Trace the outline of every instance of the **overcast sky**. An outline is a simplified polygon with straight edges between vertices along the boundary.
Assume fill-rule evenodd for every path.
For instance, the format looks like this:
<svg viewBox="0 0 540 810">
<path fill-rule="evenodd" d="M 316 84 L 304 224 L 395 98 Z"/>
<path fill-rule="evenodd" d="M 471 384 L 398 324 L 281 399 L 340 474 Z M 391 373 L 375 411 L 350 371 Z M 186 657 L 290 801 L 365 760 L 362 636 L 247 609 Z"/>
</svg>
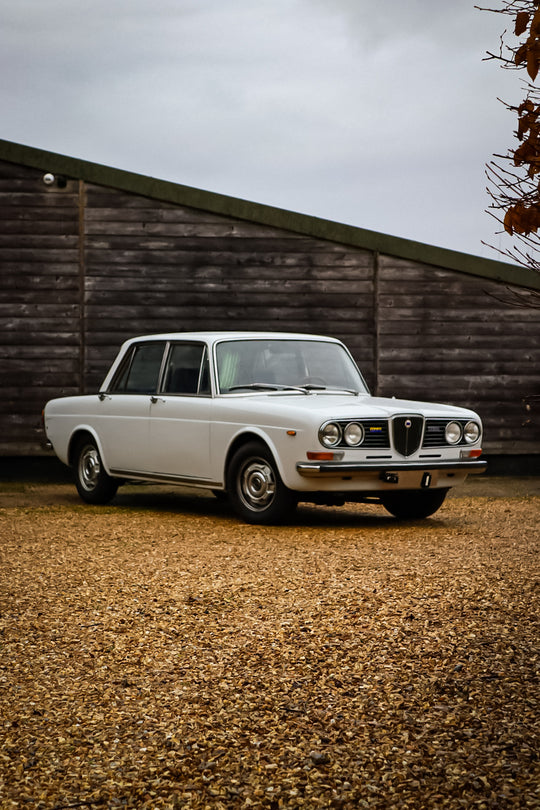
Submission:
<svg viewBox="0 0 540 810">
<path fill-rule="evenodd" d="M 496 50 L 506 17 L 476 10 L 471 0 L 205 0 L 0 0 L 0 138 L 204 189 L 496 259 L 500 256 L 480 243 L 484 240 L 503 247 L 509 238 L 495 235 L 497 224 L 487 213 L 484 166 L 494 152 L 504 152 L 512 143 L 515 120 L 497 100 L 520 101 L 520 77 L 482 59 L 487 49 Z"/>
</svg>

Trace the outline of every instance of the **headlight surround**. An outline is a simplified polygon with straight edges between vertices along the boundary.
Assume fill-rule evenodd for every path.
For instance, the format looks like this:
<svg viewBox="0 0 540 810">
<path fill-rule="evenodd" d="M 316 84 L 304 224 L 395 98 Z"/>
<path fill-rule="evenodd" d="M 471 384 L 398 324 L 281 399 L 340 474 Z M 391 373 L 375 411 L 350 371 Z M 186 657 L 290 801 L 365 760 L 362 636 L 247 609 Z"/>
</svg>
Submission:
<svg viewBox="0 0 540 810">
<path fill-rule="evenodd" d="M 364 440 L 365 433 L 362 425 L 356 422 L 350 422 L 345 428 L 343 432 L 343 437 L 345 442 L 348 446 L 355 447 L 361 444 Z"/>
<path fill-rule="evenodd" d="M 319 430 L 319 440 L 322 445 L 326 447 L 335 447 L 340 443 L 342 435 L 341 427 L 337 423 L 330 422 L 321 426 Z"/>
<path fill-rule="evenodd" d="M 463 432 L 464 439 L 467 444 L 472 444 L 478 441 L 480 437 L 481 433 L 480 427 L 477 423 L 473 421 L 469 421 L 464 427 Z"/>
<path fill-rule="evenodd" d="M 451 445 L 455 445 L 459 443 L 461 439 L 463 434 L 461 425 L 455 421 L 451 421 L 446 425 L 445 432 L 445 439 L 447 443 Z"/>
</svg>

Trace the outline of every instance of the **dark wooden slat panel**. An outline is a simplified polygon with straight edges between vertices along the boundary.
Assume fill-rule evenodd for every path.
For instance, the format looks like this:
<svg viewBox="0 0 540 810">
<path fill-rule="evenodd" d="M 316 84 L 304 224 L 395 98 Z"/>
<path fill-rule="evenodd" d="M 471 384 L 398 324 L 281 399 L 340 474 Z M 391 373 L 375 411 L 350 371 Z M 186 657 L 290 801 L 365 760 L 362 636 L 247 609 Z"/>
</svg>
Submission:
<svg viewBox="0 0 540 810">
<path fill-rule="evenodd" d="M 76 263 L 40 262 L 21 262 L 3 261 L 3 250 L 0 256 L 0 274 L 3 284 L 7 279 L 14 278 L 18 279 L 23 276 L 35 276 L 36 272 L 39 272 L 40 276 L 70 275 L 78 278 L 79 274 L 79 268 Z M 21 279 L 21 283 L 28 283 L 28 279 Z"/>
<path fill-rule="evenodd" d="M 413 335 L 423 335 L 426 342 L 433 336 L 437 336 L 443 333 L 449 342 L 449 333 L 442 322 L 427 322 L 420 323 L 412 320 L 407 323 L 398 321 L 394 322 L 383 321 L 380 325 L 380 333 L 384 340 L 392 339 L 397 340 L 394 336 Z M 512 320 L 502 324 L 487 318 L 485 322 L 477 321 L 474 325 L 474 335 L 471 334 L 472 329 L 468 330 L 470 339 L 475 340 L 477 336 L 498 335 L 500 342 L 501 336 L 514 335 L 522 335 L 526 337 L 530 334 L 531 326 L 528 322 L 516 322 Z M 459 326 L 460 330 L 466 328 L 466 322 L 462 321 Z"/>
<path fill-rule="evenodd" d="M 137 223 L 141 226 L 146 227 L 148 223 L 211 223 L 236 222 L 236 220 L 202 210 L 179 206 L 175 207 L 166 207 L 154 204 L 153 208 L 150 200 L 144 200 L 147 206 L 134 208 L 102 207 L 94 205 L 96 197 L 92 197 L 85 211 L 85 218 L 89 232 L 92 232 L 92 228 L 101 225 L 111 227 L 111 223 L 117 224 L 122 223 Z"/>
<path fill-rule="evenodd" d="M 13 381 L 23 375 L 28 375 L 31 382 L 33 382 L 35 373 L 68 374 L 72 374 L 78 372 L 78 356 L 54 358 L 50 356 L 46 358 L 36 358 L 8 357 L 2 352 L 0 355 L 0 374 L 5 375 L 5 379 Z"/>
<path fill-rule="evenodd" d="M 8 322 L 4 323 L 0 322 L 0 346 L 19 346 L 23 347 L 42 346 L 78 346 L 79 338 L 78 321 L 66 325 L 61 319 L 52 320 L 52 327 L 49 331 L 40 329 L 41 324 L 37 324 L 31 319 L 22 319 L 19 332 Z M 64 327 L 72 325 L 71 331 Z M 77 329 L 72 328 L 77 325 Z"/>
<path fill-rule="evenodd" d="M 178 249 L 198 251 L 205 250 L 235 251 L 241 249 L 245 251 L 254 251 L 258 253 L 293 253 L 297 252 L 310 253 L 345 253 L 343 247 L 332 243 L 318 242 L 307 237 L 291 234 L 275 237 L 255 228 L 252 234 L 241 238 L 233 235 L 217 235 L 204 237 L 198 236 L 196 231 L 191 235 L 174 238 L 164 237 L 146 237 L 142 230 L 139 237 L 142 247 L 146 244 L 161 246 L 166 250 Z M 86 242 L 89 250 L 107 250 L 117 248 L 122 250 L 138 242 L 133 236 L 125 236 L 117 235 L 113 232 L 103 236 L 88 236 Z"/>
<path fill-rule="evenodd" d="M 37 190 L 29 193 L 20 192 L 16 192 L 8 194 L 2 194 L 2 203 L 3 205 L 31 207 L 49 207 L 53 208 L 59 205 L 63 206 L 70 205 L 76 206 L 78 202 L 78 196 L 77 185 L 73 182 L 65 189 L 44 189 L 43 193 Z"/>
<path fill-rule="evenodd" d="M 267 321 L 278 323 L 288 321 L 294 324 L 299 319 L 311 324 L 312 332 L 314 323 L 341 323 L 347 321 L 358 324 L 362 322 L 372 325 L 372 312 L 355 309 L 340 309 L 333 312 L 330 318 L 327 310 L 313 306 L 307 312 L 305 307 L 296 309 L 290 307 L 254 306 L 250 308 L 251 312 L 246 313 L 246 307 L 226 306 L 219 307 L 215 306 L 163 307 L 155 308 L 154 317 L 149 319 L 147 306 L 118 306 L 105 309 L 101 307 L 87 306 L 87 315 L 90 320 L 99 319 L 100 326 L 106 329 L 110 323 L 120 320 L 130 320 L 135 323 L 153 323 L 158 329 L 161 322 L 176 323 L 177 326 L 195 318 L 200 322 L 212 323 L 214 319 L 227 323 L 227 319 L 233 319 L 226 328 L 245 328 L 238 325 L 243 323 L 256 317 L 259 329 L 264 328 Z"/>
<path fill-rule="evenodd" d="M 316 275 L 306 279 L 282 278 L 277 286 L 275 279 L 259 278 L 231 278 L 226 275 L 215 276 L 208 279 L 201 276 L 182 275 L 176 278 L 163 279 L 159 277 L 155 279 L 142 276 L 135 278 L 114 277 L 109 279 L 100 277 L 87 279 L 85 287 L 87 291 L 107 295 L 110 300 L 114 300 L 114 292 L 122 291 L 122 299 L 127 288 L 138 296 L 142 290 L 167 291 L 176 290 L 177 292 L 203 290 L 207 287 L 216 289 L 276 293 L 276 285 L 279 291 L 284 292 L 288 291 L 310 294 L 315 301 L 320 294 L 348 294 L 359 293 L 365 296 L 365 305 L 370 307 L 373 285 L 370 280 L 362 281 L 321 279 Z"/>
<path fill-rule="evenodd" d="M 65 228 L 62 233 L 33 235 L 29 234 L 24 235 L 23 239 L 24 249 L 30 249 L 34 248 L 43 249 L 69 249 L 75 247 L 78 243 L 78 237 L 75 230 L 71 229 L 72 233 L 67 234 Z M 17 249 L 21 242 L 21 234 L 0 234 L 0 251 L 7 249 Z"/>
<path fill-rule="evenodd" d="M 79 314 L 79 309 L 77 304 L 63 304 L 61 313 L 59 310 L 58 303 L 50 304 L 42 304 L 39 302 L 28 304 L 22 304 L 17 307 L 17 315 L 19 318 L 24 317 L 34 317 L 49 318 L 69 316 L 73 318 L 77 318 Z M 0 319 L 6 319 L 12 314 L 12 310 L 9 305 L 3 304 L 0 307 Z"/>
<path fill-rule="evenodd" d="M 48 207 L 31 206 L 17 207 L 6 205 L 6 200 L 0 192 L 0 227 L 3 227 L 5 223 L 22 223 L 31 222 L 38 224 L 45 222 L 56 222 L 61 223 L 65 221 L 78 221 L 78 212 L 76 207 L 72 205 L 57 205 L 52 208 Z"/>
<path fill-rule="evenodd" d="M 29 343 L 16 343 L 11 342 L 9 346 L 0 342 L 1 347 L 0 352 L 0 361 L 13 359 L 22 362 L 41 363 L 45 361 L 54 360 L 61 358 L 70 360 L 78 357 L 78 348 L 77 344 L 69 345 L 49 345 L 37 342 L 37 337 L 35 334 Z"/>
<path fill-rule="evenodd" d="M 450 296 L 443 293 L 439 294 L 415 293 L 406 294 L 402 293 L 381 294 L 379 286 L 380 297 L 379 302 L 382 307 L 386 308 L 392 313 L 400 309 L 409 309 L 415 311 L 418 317 L 419 313 L 425 311 L 432 313 L 439 312 L 444 315 L 447 311 L 451 311 L 463 306 L 470 312 L 488 311 L 492 313 L 507 312 L 519 315 L 515 307 L 511 306 L 484 294 L 480 295 L 465 294 L 460 297 L 457 293 Z"/>
<path fill-rule="evenodd" d="M 381 342 L 381 352 L 393 353 L 398 352 L 404 353 L 413 349 L 432 352 L 442 353 L 449 350 L 450 341 L 447 333 L 444 329 L 435 334 L 430 334 L 428 340 L 426 335 L 422 335 L 420 330 L 415 334 L 399 334 L 399 346 L 388 337 L 384 336 Z M 451 345 L 465 352 L 469 347 L 479 351 L 486 349 L 498 349 L 501 345 L 501 338 L 499 334 L 489 331 L 482 335 L 477 334 L 472 335 L 452 333 Z M 523 335 L 504 335 L 504 349 L 514 349 L 516 358 L 519 359 L 520 354 L 530 348 L 540 348 L 540 328 L 535 335 L 531 329 L 527 337 L 525 350 Z"/>
<path fill-rule="evenodd" d="M 0 250 L 1 262 L 13 263 L 19 262 L 28 263 L 33 262 L 41 264 L 46 263 L 67 263 L 71 265 L 79 260 L 79 254 L 78 250 L 67 246 L 58 245 L 56 248 L 42 247 L 27 248 L 25 239 L 25 244 L 20 248 L 12 247 L 10 248 L 4 247 Z"/>
<path fill-rule="evenodd" d="M 486 352 L 486 348 L 477 346 L 475 341 L 474 346 L 453 347 L 445 346 L 444 350 L 434 355 L 432 347 L 424 345 L 420 347 L 408 348 L 406 350 L 387 347 L 380 348 L 379 357 L 381 361 L 395 361 L 397 357 L 402 362 L 438 361 L 442 362 L 453 361 L 460 361 L 462 370 L 465 374 L 468 361 L 479 361 L 489 356 Z M 495 340 L 494 345 L 497 349 L 497 358 L 502 361 L 512 361 L 516 365 L 516 350 L 510 346 L 500 347 L 500 340 Z M 536 347 L 529 347 L 519 355 L 519 359 L 528 362 L 540 362 L 540 344 Z M 518 337 L 520 347 L 522 342 Z"/>
<path fill-rule="evenodd" d="M 437 374 L 441 377 L 448 375 L 460 375 L 491 376 L 512 374 L 516 367 L 515 361 L 504 362 L 495 356 L 491 362 L 481 359 L 474 362 L 470 360 L 466 363 L 462 361 L 447 361 L 443 356 L 438 360 L 419 362 L 406 362 L 406 370 L 408 375 L 414 374 L 418 376 L 433 375 Z M 383 375 L 393 376 L 398 375 L 405 365 L 403 361 L 398 360 L 394 361 L 380 361 L 380 370 Z M 524 372 L 534 374 L 538 362 L 529 362 L 529 368 L 523 367 Z"/>
<path fill-rule="evenodd" d="M 42 275 L 35 275 L 36 267 L 34 266 L 34 275 L 26 274 L 23 276 L 13 273 L 8 274 L 3 272 L 4 268 L 0 264 L 1 278 L 1 286 L 0 291 L 4 291 L 6 294 L 17 291 L 23 293 L 31 294 L 35 291 L 44 290 L 59 290 L 66 291 L 78 288 L 78 278 L 68 274 L 60 275 L 56 274 Z"/>
<path fill-rule="evenodd" d="M 34 401 L 38 407 L 35 412 L 40 419 L 41 417 L 41 412 L 44 404 L 51 399 L 62 396 L 74 396 L 79 395 L 78 386 L 74 386 L 70 387 L 62 384 L 62 381 L 57 380 L 52 385 L 46 386 L 40 386 L 39 388 L 29 387 L 22 388 L 11 385 L 2 390 L 7 401 L 18 402 L 23 397 L 25 393 L 31 393 Z M 29 407 L 28 400 L 24 406 Z M 13 416 L 17 416 L 14 411 Z"/>
<path fill-rule="evenodd" d="M 184 281 L 195 285 L 199 280 L 216 279 L 232 284 L 239 280 L 265 279 L 275 284 L 289 281 L 317 279 L 321 281 L 347 281 L 352 284 L 369 282 L 371 291 L 373 285 L 371 268 L 338 265 L 326 267 L 322 265 L 312 266 L 308 264 L 309 259 L 301 263 L 291 262 L 286 264 L 239 266 L 226 263 L 222 265 L 209 265 L 204 262 L 167 265 L 126 265 L 122 272 L 117 269 L 113 276 L 111 266 L 88 264 L 87 268 L 86 287 L 114 290 L 129 288 L 137 284 L 178 284 Z"/>
<path fill-rule="evenodd" d="M 66 235 L 78 235 L 78 221 L 66 218 L 64 219 L 51 219 L 38 221 L 26 220 L 10 220 L 0 219 L 0 248 L 4 245 L 11 246 L 14 240 L 13 237 L 17 237 L 24 236 L 25 240 L 28 236 L 31 239 L 30 246 L 41 241 L 43 237 L 49 237 L 53 236 L 65 240 Z"/>
<path fill-rule="evenodd" d="M 104 239 L 107 245 L 116 246 L 122 246 L 131 242 L 136 244 L 145 239 L 175 240 L 179 238 L 205 238 L 209 239 L 230 237 L 239 238 L 251 238 L 299 240 L 303 237 L 288 234 L 284 232 L 262 226 L 232 221 L 205 222 L 150 223 L 130 222 L 116 222 L 111 226 L 111 222 L 87 222 L 86 229 L 89 244 L 98 246 Z"/>
</svg>

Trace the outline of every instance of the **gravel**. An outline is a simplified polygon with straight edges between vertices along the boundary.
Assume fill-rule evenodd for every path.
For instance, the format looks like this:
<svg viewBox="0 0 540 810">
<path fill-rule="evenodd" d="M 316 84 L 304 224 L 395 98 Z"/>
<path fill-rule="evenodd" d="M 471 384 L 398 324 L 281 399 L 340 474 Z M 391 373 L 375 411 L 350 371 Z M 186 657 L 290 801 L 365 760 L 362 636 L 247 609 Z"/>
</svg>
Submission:
<svg viewBox="0 0 540 810">
<path fill-rule="evenodd" d="M 113 505 L 93 509 L 79 501 L 72 484 L 4 480 L 0 485 L 0 805 L 1 809 L 82 807 L 177 808 L 540 808 L 538 757 L 538 566 L 540 479 L 477 479 L 456 490 L 433 519 L 399 524 L 378 507 L 349 505 L 340 509 L 301 506 L 291 526 L 253 527 L 238 523 L 226 506 L 210 496 L 158 487 L 132 486 L 122 489 Z"/>
</svg>

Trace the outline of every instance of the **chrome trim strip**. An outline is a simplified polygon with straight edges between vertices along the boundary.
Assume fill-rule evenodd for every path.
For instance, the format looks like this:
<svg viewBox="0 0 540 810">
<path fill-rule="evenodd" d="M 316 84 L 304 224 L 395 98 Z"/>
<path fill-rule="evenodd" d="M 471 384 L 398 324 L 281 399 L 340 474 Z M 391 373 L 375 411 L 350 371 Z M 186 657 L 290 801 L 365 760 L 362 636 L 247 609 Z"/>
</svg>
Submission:
<svg viewBox="0 0 540 810">
<path fill-rule="evenodd" d="M 152 473 L 144 473 L 111 468 L 110 473 L 112 476 L 142 481 L 147 481 L 151 483 L 180 484 L 204 488 L 216 489 L 221 489 L 223 486 L 222 482 L 218 482 L 207 479 L 203 479 L 189 476 L 181 476 Z"/>
<path fill-rule="evenodd" d="M 428 472 L 435 471 L 442 471 L 475 474 L 483 473 L 488 468 L 485 460 L 435 462 L 427 460 L 423 462 L 401 462 L 375 463 L 349 462 L 297 462 L 296 467 L 297 472 L 305 477 L 320 476 L 345 475 L 353 473 L 369 473 L 423 471 Z"/>
</svg>

